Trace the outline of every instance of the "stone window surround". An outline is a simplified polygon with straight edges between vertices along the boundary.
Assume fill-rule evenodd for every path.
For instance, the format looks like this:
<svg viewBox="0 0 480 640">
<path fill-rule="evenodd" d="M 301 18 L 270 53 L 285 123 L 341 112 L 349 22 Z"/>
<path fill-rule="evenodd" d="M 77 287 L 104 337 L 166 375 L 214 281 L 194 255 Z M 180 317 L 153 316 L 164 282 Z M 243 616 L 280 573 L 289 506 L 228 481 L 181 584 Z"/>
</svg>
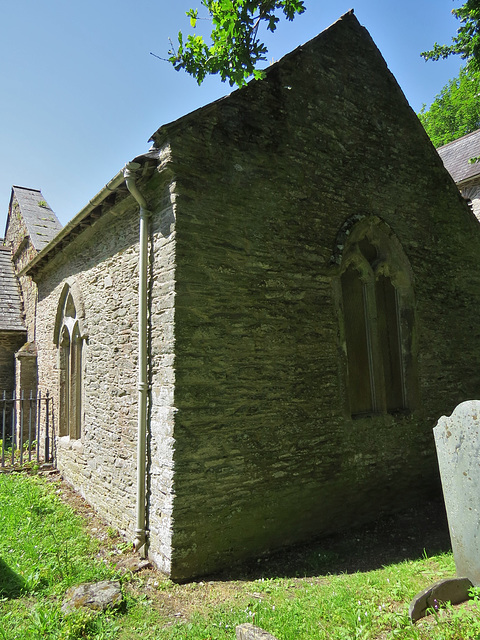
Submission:
<svg viewBox="0 0 480 640">
<path fill-rule="evenodd" d="M 337 256 L 331 259 L 339 265 L 338 277 L 333 280 L 340 327 L 343 377 L 348 414 L 353 418 L 369 415 L 379 415 L 400 412 L 410 413 L 416 405 L 417 387 L 417 376 L 414 337 L 414 309 L 413 276 L 407 256 L 391 228 L 376 215 L 355 215 L 344 223 L 337 237 Z M 365 342 L 368 362 L 366 375 L 371 380 L 371 405 L 368 410 L 358 410 L 352 403 L 352 394 L 350 386 L 354 381 L 349 379 L 346 318 L 341 279 L 348 270 L 355 271 L 361 284 L 364 308 L 359 311 L 364 314 L 366 331 Z M 395 321 L 398 334 L 398 355 L 400 362 L 396 384 L 401 388 L 402 406 L 394 410 L 388 405 L 383 365 L 387 361 L 378 331 L 375 287 L 381 278 L 394 290 L 395 302 Z M 367 243 L 376 251 L 376 256 L 366 257 L 360 248 Z"/>
<path fill-rule="evenodd" d="M 66 282 L 63 288 L 58 302 L 54 334 L 54 340 L 57 350 L 57 368 L 59 379 L 59 441 L 76 441 L 80 443 L 83 436 L 83 413 L 84 403 L 83 398 L 84 388 L 83 379 L 85 334 L 82 328 L 84 316 L 84 310 L 81 294 L 77 286 L 70 282 Z"/>
</svg>

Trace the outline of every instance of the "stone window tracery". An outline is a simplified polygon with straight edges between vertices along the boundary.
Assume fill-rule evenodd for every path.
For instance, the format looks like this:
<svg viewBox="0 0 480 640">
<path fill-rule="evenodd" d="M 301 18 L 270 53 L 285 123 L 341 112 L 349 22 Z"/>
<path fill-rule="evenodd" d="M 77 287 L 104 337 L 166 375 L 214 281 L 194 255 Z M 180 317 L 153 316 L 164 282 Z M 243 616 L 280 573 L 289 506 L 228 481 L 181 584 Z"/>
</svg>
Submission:
<svg viewBox="0 0 480 640">
<path fill-rule="evenodd" d="M 354 416 L 383 413 L 396 413 L 412 409 L 415 393 L 415 371 L 413 353 L 413 292 L 410 266 L 401 246 L 389 227 L 375 217 L 370 217 L 353 226 L 344 247 L 340 269 L 340 303 L 341 307 L 343 346 L 346 358 L 347 380 L 347 390 L 350 414 Z"/>
<path fill-rule="evenodd" d="M 59 403 L 59 436 L 68 436 L 72 439 L 80 439 L 82 430 L 82 393 L 83 339 L 77 315 L 77 309 L 72 294 L 69 290 L 65 290 L 60 299 L 59 308 L 57 313 L 58 339 Z"/>
</svg>

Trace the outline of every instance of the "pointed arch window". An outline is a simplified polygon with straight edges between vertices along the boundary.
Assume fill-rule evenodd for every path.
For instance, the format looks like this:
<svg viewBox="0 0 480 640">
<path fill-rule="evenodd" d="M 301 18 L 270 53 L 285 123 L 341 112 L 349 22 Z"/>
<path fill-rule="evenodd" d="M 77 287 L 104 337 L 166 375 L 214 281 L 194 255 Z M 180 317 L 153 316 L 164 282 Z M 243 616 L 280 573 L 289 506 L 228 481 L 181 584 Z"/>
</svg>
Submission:
<svg viewBox="0 0 480 640">
<path fill-rule="evenodd" d="M 396 413 L 412 409 L 415 393 L 415 373 L 413 353 L 413 292 L 410 266 L 401 246 L 389 228 L 376 217 L 356 224 L 351 231 L 343 253 L 340 278 L 343 335 L 347 366 L 347 385 L 350 413 L 354 416 L 378 413 Z"/>
<path fill-rule="evenodd" d="M 80 439 L 82 431 L 82 397 L 83 339 L 78 319 L 76 306 L 71 292 L 67 288 L 61 296 L 57 312 L 57 316 L 59 391 L 59 436 L 69 436 L 73 439 Z"/>
</svg>

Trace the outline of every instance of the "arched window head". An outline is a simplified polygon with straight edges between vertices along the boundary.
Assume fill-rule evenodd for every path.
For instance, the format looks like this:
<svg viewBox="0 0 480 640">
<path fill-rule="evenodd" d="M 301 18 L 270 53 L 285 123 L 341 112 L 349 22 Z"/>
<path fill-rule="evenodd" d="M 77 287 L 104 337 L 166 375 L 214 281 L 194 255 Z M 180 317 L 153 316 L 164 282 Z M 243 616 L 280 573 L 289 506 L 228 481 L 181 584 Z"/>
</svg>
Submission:
<svg viewBox="0 0 480 640">
<path fill-rule="evenodd" d="M 346 371 L 349 409 L 352 416 L 381 413 L 396 413 L 412 409 L 415 386 L 412 347 L 414 305 L 411 268 L 401 245 L 389 226 L 373 215 L 356 222 L 346 233 L 340 257 L 340 276 L 339 280 L 343 350 L 346 355 Z"/>
<path fill-rule="evenodd" d="M 59 301 L 59 307 L 57 311 L 55 331 L 57 339 L 59 382 L 59 401 L 60 406 L 59 417 L 59 435 L 77 439 L 81 437 L 82 425 L 82 402 L 83 386 L 82 382 L 83 358 L 83 346 L 84 340 L 81 330 L 74 297 L 68 287 L 64 289 Z"/>
<path fill-rule="evenodd" d="M 64 313 L 65 317 L 74 318 L 75 320 L 76 316 L 76 310 L 72 295 L 71 296 L 70 292 L 66 299 Z"/>
</svg>

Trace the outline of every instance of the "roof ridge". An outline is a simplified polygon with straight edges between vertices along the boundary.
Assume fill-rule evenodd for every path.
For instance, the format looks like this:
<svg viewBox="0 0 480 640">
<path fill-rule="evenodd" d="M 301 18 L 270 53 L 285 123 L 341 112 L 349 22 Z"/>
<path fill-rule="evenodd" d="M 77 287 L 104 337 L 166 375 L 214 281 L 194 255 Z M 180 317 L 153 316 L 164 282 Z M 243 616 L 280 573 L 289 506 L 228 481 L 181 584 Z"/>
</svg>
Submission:
<svg viewBox="0 0 480 640">
<path fill-rule="evenodd" d="M 39 193 L 41 193 L 41 190 L 39 189 L 32 188 L 19 185 L 12 185 L 12 188 L 38 192 Z"/>
</svg>

